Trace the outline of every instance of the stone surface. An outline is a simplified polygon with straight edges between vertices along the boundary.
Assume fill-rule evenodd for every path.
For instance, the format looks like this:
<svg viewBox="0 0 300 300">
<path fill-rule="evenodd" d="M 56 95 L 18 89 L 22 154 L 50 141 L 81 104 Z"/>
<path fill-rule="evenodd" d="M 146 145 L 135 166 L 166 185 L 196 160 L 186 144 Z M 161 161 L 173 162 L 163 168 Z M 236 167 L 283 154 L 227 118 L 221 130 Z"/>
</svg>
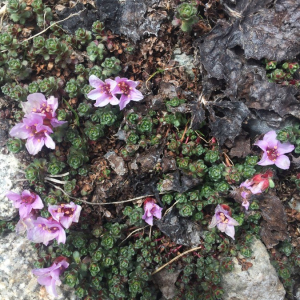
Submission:
<svg viewBox="0 0 300 300">
<path fill-rule="evenodd" d="M 38 258 L 35 247 L 27 239 L 14 233 L 11 233 L 4 237 L 1 237 L 0 250 L 0 300 L 51 300 L 55 298 L 49 295 L 44 287 L 38 284 L 36 277 L 31 272 L 34 267 L 34 263 Z M 65 285 L 62 285 L 57 288 L 58 297 L 56 299 L 74 300 L 76 299 L 74 291 Z"/>
<path fill-rule="evenodd" d="M 180 64 L 179 65 L 184 67 L 186 72 L 190 77 L 192 79 L 196 78 L 195 77 L 195 74 L 194 74 L 192 69 L 195 67 L 193 63 L 194 59 L 192 55 L 188 55 L 184 53 L 182 53 L 180 49 L 179 50 L 178 48 L 174 50 L 174 61 L 176 61 Z"/>
<path fill-rule="evenodd" d="M 12 219 L 16 216 L 17 212 L 13 205 L 11 200 L 8 199 L 5 195 L 6 191 L 13 189 L 13 191 L 18 192 L 18 190 L 14 189 L 14 181 L 20 167 L 18 161 L 13 154 L 4 155 L 0 153 L 0 167 L 1 165 L 0 172 L 0 220 L 8 221 Z"/>
<path fill-rule="evenodd" d="M 246 260 L 254 265 L 243 272 L 242 267 L 236 258 L 233 259 L 234 265 L 234 270 L 231 272 L 223 275 L 222 281 L 222 285 L 224 292 L 223 300 L 283 300 L 285 296 L 285 290 L 277 275 L 275 268 L 271 265 L 268 253 L 263 243 L 256 239 L 251 246 L 253 253 L 252 258 Z"/>
<path fill-rule="evenodd" d="M 106 153 L 104 156 L 109 162 L 112 169 L 120 176 L 121 176 L 125 175 L 128 171 L 128 170 L 122 157 L 119 156 L 113 151 Z"/>
</svg>

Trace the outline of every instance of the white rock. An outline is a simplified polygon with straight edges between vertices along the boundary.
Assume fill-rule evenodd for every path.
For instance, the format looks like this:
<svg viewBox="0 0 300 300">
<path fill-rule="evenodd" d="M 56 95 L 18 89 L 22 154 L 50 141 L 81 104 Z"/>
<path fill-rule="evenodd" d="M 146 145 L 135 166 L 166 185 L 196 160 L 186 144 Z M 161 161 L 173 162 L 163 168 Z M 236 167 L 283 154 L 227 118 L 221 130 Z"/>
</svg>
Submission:
<svg viewBox="0 0 300 300">
<path fill-rule="evenodd" d="M 18 211 L 14 207 L 12 201 L 8 199 L 5 195 L 6 191 L 11 190 L 13 186 L 14 181 L 20 167 L 18 160 L 14 156 L 13 154 L 9 154 L 5 155 L 0 153 L 0 167 L 1 165 L 0 172 L 0 220 L 8 221 L 14 218 Z M 20 191 L 14 190 L 16 193 Z"/>
<path fill-rule="evenodd" d="M 0 239 L 0 300 L 52 300 L 54 298 L 48 294 L 44 286 L 39 285 L 36 278 L 31 271 L 34 267 L 34 262 L 38 260 L 36 250 L 32 244 L 25 237 L 19 236 L 14 233 L 11 233 Z M 54 299 L 63 300 L 75 300 L 76 298 L 74 290 L 64 285 L 57 288 L 58 297 Z"/>
<path fill-rule="evenodd" d="M 238 264 L 238 260 L 235 258 L 233 259 L 234 265 L 234 270 L 231 272 L 223 275 L 222 282 L 222 286 L 224 290 L 223 300 L 283 300 L 285 296 L 285 290 L 277 275 L 275 268 L 271 265 L 268 252 L 262 242 L 258 240 L 255 240 L 251 247 L 253 252 L 252 258 L 246 260 L 254 265 L 246 271 L 242 271 L 242 266 Z"/>
</svg>

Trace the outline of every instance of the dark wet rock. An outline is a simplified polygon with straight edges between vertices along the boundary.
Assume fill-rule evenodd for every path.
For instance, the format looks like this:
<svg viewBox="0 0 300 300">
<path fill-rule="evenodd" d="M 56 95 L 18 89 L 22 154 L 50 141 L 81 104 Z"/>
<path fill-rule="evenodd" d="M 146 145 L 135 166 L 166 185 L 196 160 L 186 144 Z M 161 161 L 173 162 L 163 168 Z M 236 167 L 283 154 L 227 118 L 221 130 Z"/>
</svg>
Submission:
<svg viewBox="0 0 300 300">
<path fill-rule="evenodd" d="M 160 192 L 164 193 L 165 192 L 172 191 L 176 191 L 180 193 L 186 192 L 188 190 L 200 184 L 203 181 L 199 178 L 195 178 L 191 176 L 187 175 L 182 175 L 179 170 L 175 171 L 175 172 L 167 174 L 162 181 L 160 187 Z"/>
<path fill-rule="evenodd" d="M 165 173 L 169 172 L 170 171 L 175 171 L 177 168 L 176 162 L 175 158 L 166 156 L 165 155 L 162 159 L 161 165 L 162 169 L 162 172 Z"/>
<path fill-rule="evenodd" d="M 250 138 L 245 134 L 241 133 L 241 135 L 240 135 L 235 139 L 233 145 L 232 143 L 228 143 L 225 145 L 229 148 L 230 148 L 229 156 L 231 157 L 235 157 L 244 158 L 252 153 L 250 143 Z"/>
<path fill-rule="evenodd" d="M 219 144 L 223 144 L 227 138 L 233 142 L 238 135 L 241 131 L 241 126 L 244 120 L 249 116 L 250 112 L 246 105 L 244 103 L 235 101 L 229 102 L 231 101 L 223 101 L 219 103 L 213 103 L 207 107 L 210 113 L 210 119 L 209 126 L 212 132 L 212 135 L 218 139 Z M 221 117 L 218 117 L 217 114 L 222 115 Z"/>
<path fill-rule="evenodd" d="M 159 4 L 160 0 L 128 0 L 124 1 L 112 0 L 96 0 L 96 9 L 90 5 L 85 6 L 81 3 L 77 3 L 77 5 L 72 8 L 66 8 L 62 11 L 57 13 L 60 19 L 64 19 L 71 14 L 82 11 L 79 16 L 72 17 L 61 23 L 61 25 L 64 29 L 73 33 L 80 27 L 90 30 L 94 21 L 99 20 L 105 23 L 105 28 L 110 29 L 115 34 L 122 34 L 124 35 L 133 41 L 136 42 L 146 35 L 152 34 L 157 35 L 161 24 L 167 16 L 162 12 L 152 9 L 155 5 Z"/>
<path fill-rule="evenodd" d="M 163 152 L 162 147 L 159 148 L 151 147 L 147 150 L 147 152 L 141 154 L 137 154 L 135 161 L 139 167 L 139 172 L 146 173 L 150 172 L 150 173 L 154 171 L 156 166 L 160 163 L 161 160 L 162 150 Z"/>
<path fill-rule="evenodd" d="M 91 30 L 92 26 L 93 23 L 98 20 L 103 21 L 104 19 L 105 14 L 101 15 L 99 11 L 90 7 L 89 8 L 85 7 L 82 3 L 77 3 L 74 7 L 70 8 L 65 8 L 65 9 L 61 11 L 57 11 L 57 15 L 61 20 L 66 19 L 69 15 L 77 13 L 81 12 L 79 13 L 81 14 L 73 16 L 66 20 L 60 23 L 60 25 L 63 29 L 68 31 L 74 34 L 77 29 L 79 28 L 83 28 L 87 30 Z M 116 0 L 112 0 L 110 1 L 106 1 L 109 2 L 119 2 Z"/>
<path fill-rule="evenodd" d="M 206 116 L 205 115 L 205 110 L 202 104 L 202 103 L 194 101 L 189 103 L 188 104 L 188 105 L 190 112 L 192 116 L 191 120 L 191 128 L 194 130 L 200 129 L 201 126 L 205 120 Z"/>
<path fill-rule="evenodd" d="M 123 178 L 120 176 L 111 176 L 110 180 L 105 180 L 100 183 L 96 185 L 96 187 L 92 201 L 93 202 L 99 203 L 103 202 L 103 199 L 112 198 L 116 197 L 119 192 L 122 188 Z"/>
<path fill-rule="evenodd" d="M 300 102 L 295 96 L 297 92 L 293 87 L 285 87 L 268 81 L 264 65 L 260 60 L 265 58 L 278 61 L 292 59 L 300 53 L 298 33 L 300 25 L 300 3 L 294 0 L 266 1 L 253 0 L 249 1 L 244 0 L 235 2 L 229 1 L 223 1 L 225 9 L 231 17 L 231 21 L 219 20 L 211 32 L 194 43 L 199 50 L 199 59 L 207 73 L 203 78 L 203 93 L 206 98 L 210 97 L 214 91 L 219 90 L 222 94 L 218 99 L 228 98 L 232 101 L 241 101 L 248 107 L 251 114 L 241 123 L 249 133 L 254 130 L 256 134 L 266 133 L 268 130 L 281 128 L 286 119 L 292 116 L 300 119 Z M 224 103 L 223 99 L 218 103 Z"/>
<path fill-rule="evenodd" d="M 260 202 L 260 207 L 263 220 L 261 223 L 261 230 L 260 234 L 263 241 L 267 248 L 271 248 L 277 245 L 281 241 L 283 241 L 287 239 L 289 235 L 287 229 L 287 218 L 285 210 L 283 204 L 277 196 L 268 194 L 264 194 L 259 197 Z"/>
<path fill-rule="evenodd" d="M 193 247 L 198 246 L 201 242 L 201 237 L 203 237 L 203 233 L 202 229 L 200 225 L 186 218 L 180 217 L 176 209 L 173 209 L 168 213 L 161 219 L 154 222 L 164 234 L 168 236 L 171 240 L 177 244 L 182 245 Z"/>
</svg>

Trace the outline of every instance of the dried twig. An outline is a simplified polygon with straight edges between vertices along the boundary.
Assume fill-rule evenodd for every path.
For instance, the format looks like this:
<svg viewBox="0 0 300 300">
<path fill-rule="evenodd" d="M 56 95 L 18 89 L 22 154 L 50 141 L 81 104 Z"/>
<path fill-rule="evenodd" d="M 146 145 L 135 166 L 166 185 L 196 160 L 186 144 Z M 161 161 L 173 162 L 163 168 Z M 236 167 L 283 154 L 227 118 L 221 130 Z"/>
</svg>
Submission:
<svg viewBox="0 0 300 300">
<path fill-rule="evenodd" d="M 60 190 L 67 196 L 72 199 L 88 204 L 93 205 L 97 205 L 102 206 L 102 205 L 119 204 L 129 202 L 131 202 L 142 199 L 147 197 L 151 197 L 155 195 L 148 195 L 137 197 L 135 198 L 122 201 L 115 202 L 99 203 L 95 203 L 86 201 L 75 197 L 71 196 L 67 193 L 61 188 L 55 185 L 50 182 L 47 182 L 50 184 L 55 187 L 55 188 Z"/>
<path fill-rule="evenodd" d="M 81 14 L 81 13 L 86 9 L 82 10 L 76 13 L 72 14 L 71 14 L 67 17 L 64 19 L 53 23 L 49 26 L 40 32 L 32 36 L 27 39 L 26 39 L 21 42 L 23 43 L 32 39 L 37 36 L 41 35 L 42 34 L 55 25 L 65 21 L 70 18 L 77 15 Z"/>
<path fill-rule="evenodd" d="M 154 271 L 151 275 L 153 275 L 157 273 L 173 262 L 183 256 L 193 251 L 194 251 L 204 248 L 201 246 L 199 247 L 193 248 L 182 253 L 177 256 L 171 260 L 167 263 L 162 266 Z"/>
<path fill-rule="evenodd" d="M 188 120 L 185 127 L 184 131 L 180 140 L 180 143 L 184 142 L 183 141 L 188 128 L 188 125 L 190 120 Z"/>
<path fill-rule="evenodd" d="M 165 211 L 164 215 L 165 217 L 167 213 L 168 214 L 172 209 L 179 201 L 178 199 L 172 206 Z"/>
<path fill-rule="evenodd" d="M 65 184 L 69 181 L 63 181 L 48 177 L 43 178 L 47 181 L 55 182 L 56 183 L 61 184 Z"/>
<path fill-rule="evenodd" d="M 147 225 L 147 226 L 140 228 L 137 229 L 130 233 L 119 245 L 119 246 L 131 236 L 135 233 L 141 230 L 143 230 L 149 226 L 151 225 Z"/>
<path fill-rule="evenodd" d="M 67 172 L 63 174 L 54 175 L 48 174 L 48 177 L 63 177 L 69 175 L 69 172 Z"/>
</svg>

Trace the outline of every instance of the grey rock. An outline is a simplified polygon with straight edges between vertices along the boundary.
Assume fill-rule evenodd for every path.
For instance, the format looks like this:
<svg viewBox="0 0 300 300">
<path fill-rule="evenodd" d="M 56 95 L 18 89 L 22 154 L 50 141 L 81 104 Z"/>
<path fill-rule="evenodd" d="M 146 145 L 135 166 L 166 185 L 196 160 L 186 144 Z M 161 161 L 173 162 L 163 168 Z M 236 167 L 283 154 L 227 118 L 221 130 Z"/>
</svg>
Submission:
<svg viewBox="0 0 300 300">
<path fill-rule="evenodd" d="M 186 73 L 191 77 L 189 78 L 193 79 L 195 78 L 195 74 L 193 73 L 192 68 L 195 68 L 194 63 L 193 64 L 194 59 L 192 55 L 188 55 L 184 53 L 181 53 L 180 49 L 175 49 L 174 54 L 174 61 L 176 61 L 178 62 L 180 66 L 184 66 Z"/>
<path fill-rule="evenodd" d="M 107 152 L 104 156 L 109 162 L 112 169 L 120 176 L 121 176 L 125 175 L 128 171 L 128 170 L 122 157 L 118 156 L 114 151 Z"/>
<path fill-rule="evenodd" d="M 269 255 L 263 243 L 256 239 L 251 246 L 253 253 L 252 258 L 246 260 L 254 265 L 247 270 L 242 272 L 242 267 L 238 262 L 237 258 L 233 258 L 234 266 L 234 270 L 231 272 L 223 275 L 222 282 L 222 286 L 224 290 L 223 300 L 283 300 L 285 296 L 286 292 L 282 284 L 279 279 L 275 269 L 270 262 Z"/>
<path fill-rule="evenodd" d="M 36 278 L 31 271 L 34 267 L 34 263 L 38 258 L 35 247 L 27 239 L 14 233 L 10 233 L 5 237 L 1 239 L 0 246 L 0 300 L 17 300 L 15 299 L 24 300 L 49 300 L 54 298 L 48 294 L 44 286 L 39 285 Z M 67 286 L 62 285 L 57 288 L 58 297 L 55 299 L 76 300 L 75 292 Z"/>
<path fill-rule="evenodd" d="M 17 159 L 11 154 L 5 155 L 0 153 L 0 167 L 1 165 L 0 172 L 0 220 L 8 221 L 12 219 L 16 216 L 17 212 L 13 205 L 12 201 L 8 199 L 5 195 L 5 193 L 13 188 L 15 178 L 19 168 L 19 163 Z M 17 189 L 13 191 L 18 192 Z"/>
</svg>

